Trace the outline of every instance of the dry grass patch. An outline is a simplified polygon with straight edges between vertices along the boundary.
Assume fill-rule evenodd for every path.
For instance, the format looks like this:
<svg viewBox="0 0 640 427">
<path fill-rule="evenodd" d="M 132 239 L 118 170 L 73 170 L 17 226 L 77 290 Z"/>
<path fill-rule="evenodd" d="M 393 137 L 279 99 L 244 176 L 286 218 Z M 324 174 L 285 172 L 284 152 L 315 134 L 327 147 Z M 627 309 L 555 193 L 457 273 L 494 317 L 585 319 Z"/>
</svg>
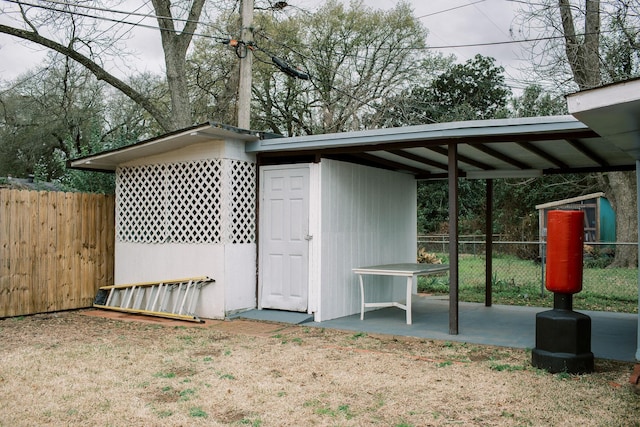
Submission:
<svg viewBox="0 0 640 427">
<path fill-rule="evenodd" d="M 596 360 L 597 373 L 582 376 L 554 375 L 532 368 L 528 351 L 478 345 L 338 331 L 300 326 L 281 328 L 271 336 L 232 333 L 234 321 L 243 332 L 260 329 L 262 324 L 236 320 L 225 323 L 224 328 L 164 326 L 89 317 L 76 312 L 0 320 L 0 426 L 69 425 L 140 426 L 206 425 L 293 426 L 307 425 L 346 426 L 377 425 L 383 426 L 474 425 L 481 426 L 550 425 L 639 426 L 640 399 L 628 383 L 633 364 Z"/>
</svg>

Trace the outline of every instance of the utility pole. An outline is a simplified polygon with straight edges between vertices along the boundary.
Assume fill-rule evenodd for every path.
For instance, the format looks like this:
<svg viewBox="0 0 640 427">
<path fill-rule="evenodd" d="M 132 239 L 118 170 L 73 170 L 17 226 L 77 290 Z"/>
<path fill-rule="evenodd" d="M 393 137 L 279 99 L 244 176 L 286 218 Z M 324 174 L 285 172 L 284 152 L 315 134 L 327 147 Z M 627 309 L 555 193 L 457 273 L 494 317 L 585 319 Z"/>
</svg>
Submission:
<svg viewBox="0 0 640 427">
<path fill-rule="evenodd" d="M 239 70 L 239 79 L 237 109 L 237 127 L 245 129 L 250 129 L 250 113 L 252 78 L 252 51 L 249 47 L 253 41 L 253 24 L 254 0 L 242 0 L 240 8 L 242 29 L 241 34 L 241 40 L 244 44 L 245 55 L 240 59 Z"/>
</svg>

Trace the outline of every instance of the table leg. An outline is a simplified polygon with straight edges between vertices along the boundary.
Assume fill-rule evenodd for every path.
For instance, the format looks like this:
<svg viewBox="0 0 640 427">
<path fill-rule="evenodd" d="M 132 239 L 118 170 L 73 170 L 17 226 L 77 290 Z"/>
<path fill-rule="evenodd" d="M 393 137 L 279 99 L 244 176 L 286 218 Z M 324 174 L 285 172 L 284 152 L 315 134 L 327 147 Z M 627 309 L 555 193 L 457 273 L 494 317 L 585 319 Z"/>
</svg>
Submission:
<svg viewBox="0 0 640 427">
<path fill-rule="evenodd" d="M 413 281 L 413 277 L 408 275 L 407 279 L 406 312 L 406 323 L 409 325 L 413 324 L 412 323 L 412 295 Z"/>
<path fill-rule="evenodd" d="M 363 275 L 359 273 L 359 281 L 361 297 L 361 320 L 365 319 L 364 318 L 365 302 L 365 298 L 363 280 Z"/>
</svg>

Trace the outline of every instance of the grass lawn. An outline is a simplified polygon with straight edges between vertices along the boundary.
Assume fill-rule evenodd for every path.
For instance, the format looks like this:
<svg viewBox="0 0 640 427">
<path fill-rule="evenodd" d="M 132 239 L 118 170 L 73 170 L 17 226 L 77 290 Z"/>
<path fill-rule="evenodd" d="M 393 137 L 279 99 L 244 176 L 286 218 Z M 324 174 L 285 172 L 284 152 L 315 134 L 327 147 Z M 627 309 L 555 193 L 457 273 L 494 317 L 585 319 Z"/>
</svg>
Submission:
<svg viewBox="0 0 640 427">
<path fill-rule="evenodd" d="M 81 310 L 0 320 L 0 426 L 12 427 L 51 426 L 112 426 L 116 427 L 231 426 L 278 427 L 319 426 L 378 426 L 401 427 L 442 426 L 639 426 L 640 398 L 628 381 L 633 363 L 597 360 L 596 372 L 586 375 L 554 374 L 532 367 L 528 350 L 318 328 L 239 320 L 211 321 L 201 325 L 175 326 L 162 322 L 123 321 L 86 315 Z"/>
<path fill-rule="evenodd" d="M 638 269 L 602 268 L 584 268 L 583 273 L 583 288 L 581 292 L 574 295 L 573 303 L 574 309 L 634 313 L 638 313 Z M 492 285 L 493 293 L 492 302 L 498 304 L 549 307 L 553 306 L 553 294 L 542 287 L 542 266 L 538 263 L 506 255 L 494 256 Z M 473 302 L 485 302 L 485 257 L 480 255 L 461 254 L 459 264 L 459 293 L 460 301 Z M 420 277 L 418 291 L 436 294 L 449 294 L 449 275 Z M 448 263 L 448 255 L 438 254 L 443 263 Z"/>
</svg>

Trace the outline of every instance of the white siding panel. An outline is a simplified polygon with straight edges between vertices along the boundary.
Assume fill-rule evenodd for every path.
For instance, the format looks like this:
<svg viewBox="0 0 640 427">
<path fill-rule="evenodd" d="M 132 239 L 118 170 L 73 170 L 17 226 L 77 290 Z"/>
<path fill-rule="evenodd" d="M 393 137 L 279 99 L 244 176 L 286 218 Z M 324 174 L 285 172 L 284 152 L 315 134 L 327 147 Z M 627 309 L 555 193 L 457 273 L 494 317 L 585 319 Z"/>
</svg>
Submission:
<svg viewBox="0 0 640 427">
<path fill-rule="evenodd" d="M 308 307 L 309 313 L 314 313 L 314 319 L 317 321 L 322 318 L 321 307 L 322 269 L 321 259 L 322 245 L 321 222 L 322 211 L 321 188 L 321 169 L 320 164 L 310 164 L 310 186 L 309 233 L 312 238 L 310 242 L 309 261 L 309 302 Z"/>
<path fill-rule="evenodd" d="M 360 295 L 357 278 L 351 271 L 355 267 L 388 263 L 415 262 L 416 254 L 416 184 L 413 176 L 357 165 L 324 159 L 321 163 L 321 231 L 322 235 L 321 272 L 322 279 L 320 305 L 320 321 L 358 313 L 360 308 Z M 367 301 L 402 300 L 405 294 L 404 279 L 396 279 L 395 286 L 374 286 L 391 278 L 368 277 Z"/>
</svg>

